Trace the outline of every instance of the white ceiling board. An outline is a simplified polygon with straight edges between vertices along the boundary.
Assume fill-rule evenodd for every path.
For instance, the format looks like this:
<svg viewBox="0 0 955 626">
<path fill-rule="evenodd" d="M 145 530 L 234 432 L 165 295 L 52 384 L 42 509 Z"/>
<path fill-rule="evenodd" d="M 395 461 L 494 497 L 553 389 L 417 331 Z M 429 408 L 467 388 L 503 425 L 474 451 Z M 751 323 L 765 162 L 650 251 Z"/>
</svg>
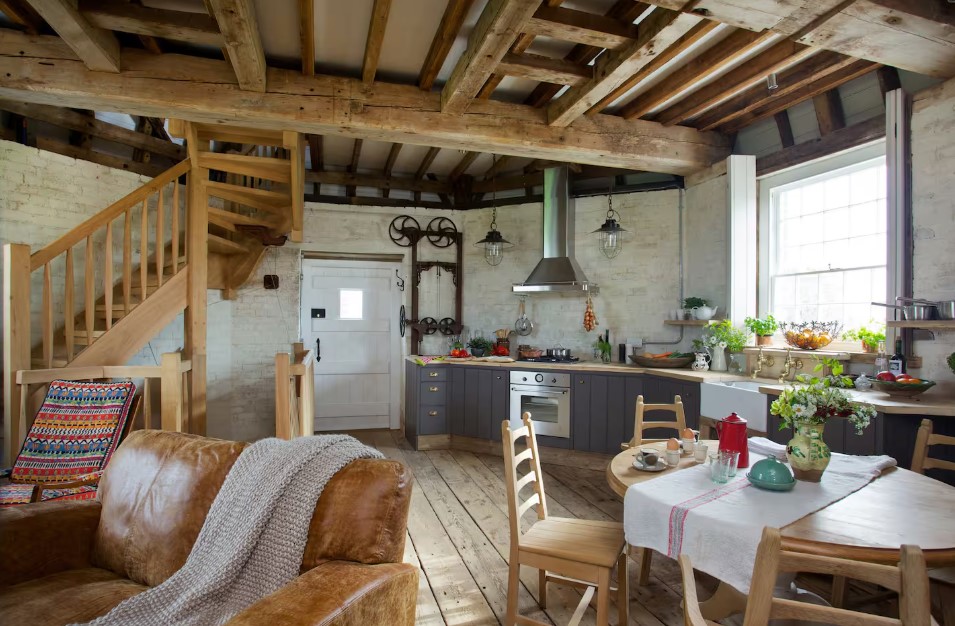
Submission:
<svg viewBox="0 0 955 626">
<path fill-rule="evenodd" d="M 379 58 L 378 75 L 395 81 L 406 82 L 415 82 L 426 59 L 434 33 L 438 30 L 448 0 L 393 0 Z"/>
<path fill-rule="evenodd" d="M 146 7 L 151 8 L 197 13 L 207 14 L 203 0 L 143 0 L 141 4 Z"/>
<path fill-rule="evenodd" d="M 373 7 L 373 0 L 350 0 L 344 3 L 340 0 L 314 0 L 314 11 L 316 24 L 315 45 L 317 66 L 326 70 L 347 74 L 351 76 L 360 76 L 363 62 L 368 29 Z M 273 33 L 263 33 L 263 37 L 271 38 Z M 296 27 L 294 40 L 298 41 L 298 31 Z M 270 0 L 258 0 L 266 4 L 270 4 Z"/>
<path fill-rule="evenodd" d="M 463 55 L 467 48 L 467 44 L 468 38 L 486 4 L 486 1 L 478 0 L 473 3 L 467 16 L 463 22 L 458 34 L 450 49 L 448 54 L 442 67 L 438 73 L 435 83 L 436 88 L 442 86 L 447 80 L 454 68 L 457 60 Z M 429 46 L 434 35 L 434 31 L 427 35 Z"/>
<path fill-rule="evenodd" d="M 301 59 L 301 49 L 299 33 L 299 19 L 297 2 L 276 2 L 272 0 L 257 0 L 255 3 L 256 17 L 265 55 L 271 59 L 280 59 L 286 61 L 297 61 Z"/>
</svg>

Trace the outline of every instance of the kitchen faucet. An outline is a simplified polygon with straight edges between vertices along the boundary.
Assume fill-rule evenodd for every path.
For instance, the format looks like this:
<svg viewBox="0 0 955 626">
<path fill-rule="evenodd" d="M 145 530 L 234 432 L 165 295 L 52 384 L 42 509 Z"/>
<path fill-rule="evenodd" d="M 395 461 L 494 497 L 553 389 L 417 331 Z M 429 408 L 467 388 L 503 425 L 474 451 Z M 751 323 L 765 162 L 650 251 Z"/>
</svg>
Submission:
<svg viewBox="0 0 955 626">
<path fill-rule="evenodd" d="M 774 366 L 775 362 L 772 356 L 765 357 L 763 353 L 763 347 L 760 345 L 756 365 L 753 371 L 752 378 L 756 379 L 762 370 L 763 365 L 770 367 Z"/>
<path fill-rule="evenodd" d="M 791 355 L 791 348 L 787 348 L 786 358 L 784 362 L 782 371 L 778 379 L 779 384 L 784 383 L 789 375 L 797 370 L 802 368 L 803 364 L 801 359 L 793 359 Z"/>
</svg>

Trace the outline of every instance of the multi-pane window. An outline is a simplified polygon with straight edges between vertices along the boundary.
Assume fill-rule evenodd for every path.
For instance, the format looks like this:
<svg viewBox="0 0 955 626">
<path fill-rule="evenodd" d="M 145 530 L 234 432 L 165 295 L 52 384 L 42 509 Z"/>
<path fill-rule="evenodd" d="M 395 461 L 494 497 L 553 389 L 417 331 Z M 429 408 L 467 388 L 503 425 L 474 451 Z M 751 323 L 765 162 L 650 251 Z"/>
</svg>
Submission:
<svg viewBox="0 0 955 626">
<path fill-rule="evenodd" d="M 880 157 L 820 175 L 775 187 L 770 190 L 770 221 L 769 309 L 779 319 L 787 321 L 841 320 L 845 328 L 858 327 L 873 319 L 884 319 L 885 311 L 870 303 L 885 300 L 887 237 L 886 200 L 886 169 L 884 157 Z"/>
</svg>

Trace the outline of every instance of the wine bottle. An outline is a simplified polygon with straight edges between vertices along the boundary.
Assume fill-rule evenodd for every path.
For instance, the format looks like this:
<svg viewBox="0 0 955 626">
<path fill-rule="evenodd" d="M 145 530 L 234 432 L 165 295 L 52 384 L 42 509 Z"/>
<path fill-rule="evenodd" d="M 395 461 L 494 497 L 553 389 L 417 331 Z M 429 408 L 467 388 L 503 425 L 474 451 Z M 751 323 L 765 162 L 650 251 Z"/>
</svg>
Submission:
<svg viewBox="0 0 955 626">
<path fill-rule="evenodd" d="M 889 360 L 889 370 L 893 375 L 897 376 L 906 372 L 906 359 L 903 352 L 901 338 L 896 338 L 895 343 L 895 351 Z"/>
</svg>

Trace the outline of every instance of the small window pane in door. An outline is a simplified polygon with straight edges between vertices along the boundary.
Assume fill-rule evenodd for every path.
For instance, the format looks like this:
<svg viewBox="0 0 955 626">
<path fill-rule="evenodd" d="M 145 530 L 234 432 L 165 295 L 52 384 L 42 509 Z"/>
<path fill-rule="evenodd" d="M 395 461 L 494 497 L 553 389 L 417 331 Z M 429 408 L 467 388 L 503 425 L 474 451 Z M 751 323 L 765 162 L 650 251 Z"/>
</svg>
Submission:
<svg viewBox="0 0 955 626">
<path fill-rule="evenodd" d="M 357 289 L 340 289 L 340 311 L 339 318 L 345 320 L 363 320 L 363 290 Z"/>
</svg>

